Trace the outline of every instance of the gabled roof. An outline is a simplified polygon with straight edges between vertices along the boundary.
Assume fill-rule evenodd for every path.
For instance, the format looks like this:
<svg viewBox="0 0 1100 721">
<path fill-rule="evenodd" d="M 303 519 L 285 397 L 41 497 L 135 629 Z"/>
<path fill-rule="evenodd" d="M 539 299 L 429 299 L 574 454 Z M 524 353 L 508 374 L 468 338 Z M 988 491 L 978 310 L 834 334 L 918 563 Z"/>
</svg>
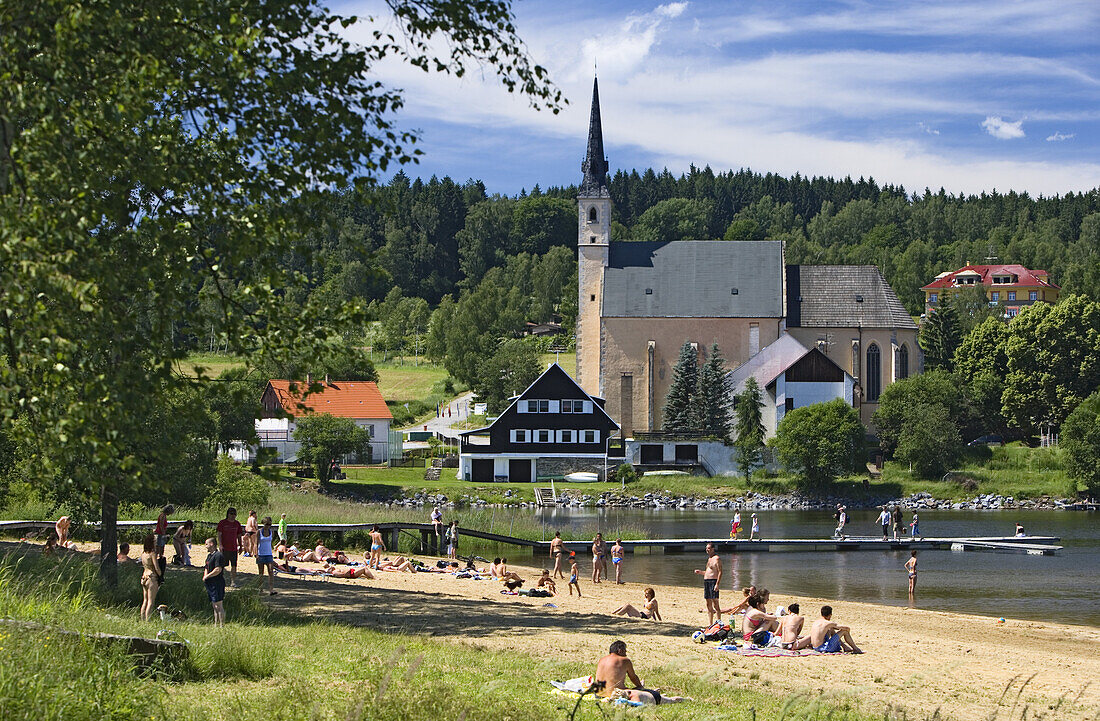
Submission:
<svg viewBox="0 0 1100 721">
<path fill-rule="evenodd" d="M 611 242 L 609 249 L 609 266 L 604 270 L 603 317 L 725 317 L 780 318 L 783 314 L 783 249 L 780 241 L 668 241 L 664 242 Z"/>
<path fill-rule="evenodd" d="M 339 417 L 358 419 L 393 419 L 392 415 L 377 387 L 376 383 L 364 381 L 332 381 L 320 384 L 322 389 L 301 399 L 307 384 L 298 381 L 296 392 L 290 390 L 291 381 L 272 379 L 267 387 L 273 392 L 284 411 L 291 415 L 298 415 L 302 413 L 298 403 L 304 405 L 307 413 L 324 413 Z"/>
<path fill-rule="evenodd" d="M 605 410 L 600 398 L 588 394 L 557 362 L 549 364 L 548 368 L 519 395 L 511 397 L 509 406 L 489 425 L 481 428 L 473 429 L 459 433 L 460 436 L 477 435 L 482 435 L 491 428 L 497 422 L 511 412 L 520 401 L 526 399 L 535 387 L 541 384 L 544 380 L 563 379 L 572 384 L 581 398 L 590 400 L 593 405 L 593 413 L 598 413 L 602 415 L 616 428 L 622 428 Z"/>
<path fill-rule="evenodd" d="M 789 265 L 787 269 L 787 327 L 835 327 L 894 328 L 915 330 L 917 326 L 876 266 L 838 265 Z"/>
<path fill-rule="evenodd" d="M 742 392 L 747 381 L 750 377 L 754 378 L 762 389 L 769 385 L 808 354 L 818 351 L 806 347 L 789 334 L 784 334 L 760 351 L 739 367 L 727 373 L 726 378 L 734 394 Z M 828 362 L 836 366 L 832 360 L 821 354 Z M 851 376 L 841 369 L 845 376 Z"/>
<path fill-rule="evenodd" d="M 980 277 L 980 284 L 987 286 L 993 286 L 993 276 L 1013 275 L 1017 277 L 1017 283 L 997 284 L 997 287 L 1039 287 L 1060 288 L 1049 281 L 1049 274 L 1044 270 L 1030 270 L 1021 265 L 1015 264 L 1004 264 L 1000 265 L 967 265 L 960 269 L 939 274 L 931 283 L 922 287 L 922 291 L 956 287 L 953 280 L 960 276 L 969 276 L 976 275 Z"/>
</svg>

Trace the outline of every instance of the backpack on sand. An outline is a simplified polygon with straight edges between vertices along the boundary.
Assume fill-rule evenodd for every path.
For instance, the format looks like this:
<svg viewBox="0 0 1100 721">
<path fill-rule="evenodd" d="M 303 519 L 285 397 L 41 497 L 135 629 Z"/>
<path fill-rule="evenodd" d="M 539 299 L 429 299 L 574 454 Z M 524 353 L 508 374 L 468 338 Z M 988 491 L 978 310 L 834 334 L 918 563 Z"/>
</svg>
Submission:
<svg viewBox="0 0 1100 721">
<path fill-rule="evenodd" d="M 731 629 L 728 625 L 717 622 L 707 628 L 703 629 L 704 639 L 708 641 L 718 641 L 725 640 L 729 635 Z"/>
</svg>

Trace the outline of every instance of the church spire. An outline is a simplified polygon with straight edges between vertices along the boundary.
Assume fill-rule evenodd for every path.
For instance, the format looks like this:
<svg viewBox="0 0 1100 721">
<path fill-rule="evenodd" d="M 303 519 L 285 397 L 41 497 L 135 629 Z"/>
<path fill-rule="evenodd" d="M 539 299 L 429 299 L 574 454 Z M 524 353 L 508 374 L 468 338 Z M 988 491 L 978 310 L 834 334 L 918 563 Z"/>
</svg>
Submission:
<svg viewBox="0 0 1100 721">
<path fill-rule="evenodd" d="M 580 189 L 580 196 L 585 197 L 609 197 L 607 186 L 607 179 L 608 163 L 604 154 L 598 87 L 598 80 L 594 78 L 589 132 L 586 157 L 582 164 L 581 168 L 584 174 Z"/>
</svg>

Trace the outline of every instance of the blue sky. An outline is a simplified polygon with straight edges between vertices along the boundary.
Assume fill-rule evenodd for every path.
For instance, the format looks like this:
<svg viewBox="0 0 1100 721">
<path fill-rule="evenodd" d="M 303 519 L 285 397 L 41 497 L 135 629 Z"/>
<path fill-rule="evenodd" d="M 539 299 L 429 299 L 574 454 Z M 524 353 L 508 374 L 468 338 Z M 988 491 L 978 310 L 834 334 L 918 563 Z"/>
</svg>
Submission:
<svg viewBox="0 0 1100 721">
<path fill-rule="evenodd" d="M 957 0 L 953 2 L 816 2 L 756 1 L 647 3 L 567 2 L 519 2 L 514 5 L 517 27 L 535 61 L 547 67 L 571 103 L 560 115 L 536 111 L 495 84 L 492 74 L 475 69 L 461 80 L 390 63 L 379 69 L 382 81 L 405 90 L 406 104 L 397 122 L 422 132 L 420 165 L 407 168 L 409 175 L 481 178 L 491 191 L 512 194 L 535 185 L 560 185 L 579 181 L 586 136 L 593 63 L 598 63 L 606 151 L 612 170 L 666 166 L 677 175 L 693 164 L 720 170 L 743 167 L 782 174 L 871 176 L 915 191 L 928 187 L 966 193 L 1010 189 L 1048 195 L 1096 188 L 1100 178 L 1100 0 Z M 350 1 L 338 9 L 366 15 L 372 5 Z M 366 26 L 349 29 L 351 37 L 365 37 Z"/>
</svg>

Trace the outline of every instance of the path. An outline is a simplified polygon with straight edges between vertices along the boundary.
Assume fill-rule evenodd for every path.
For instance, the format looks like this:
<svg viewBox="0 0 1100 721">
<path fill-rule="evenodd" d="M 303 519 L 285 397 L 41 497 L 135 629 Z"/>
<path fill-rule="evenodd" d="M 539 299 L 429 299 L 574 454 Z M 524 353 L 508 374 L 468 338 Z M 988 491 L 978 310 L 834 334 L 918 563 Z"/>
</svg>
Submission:
<svg viewBox="0 0 1100 721">
<path fill-rule="evenodd" d="M 422 431 L 426 430 L 449 439 L 457 440 L 460 429 L 451 428 L 451 426 L 463 422 L 468 416 L 472 410 L 474 394 L 471 392 L 467 392 L 448 402 L 444 409 L 441 417 L 434 417 L 424 422 L 402 429 L 403 432 L 414 431 Z M 410 443 L 405 445 L 410 448 Z"/>
</svg>

